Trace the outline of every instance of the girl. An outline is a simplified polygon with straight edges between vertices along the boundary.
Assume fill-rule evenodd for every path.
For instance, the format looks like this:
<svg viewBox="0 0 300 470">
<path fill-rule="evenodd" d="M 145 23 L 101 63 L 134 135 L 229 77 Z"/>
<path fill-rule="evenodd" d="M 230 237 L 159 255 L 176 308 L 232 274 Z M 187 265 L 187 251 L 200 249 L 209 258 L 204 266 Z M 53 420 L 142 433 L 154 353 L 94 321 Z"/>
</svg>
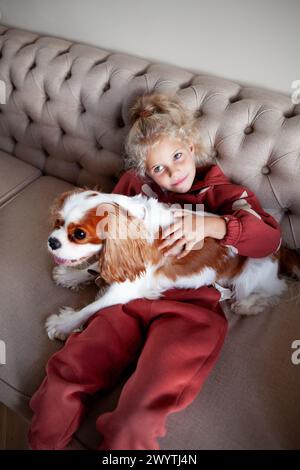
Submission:
<svg viewBox="0 0 300 470">
<path fill-rule="evenodd" d="M 165 435 L 167 416 L 188 406 L 196 396 L 218 357 L 227 329 L 227 321 L 219 304 L 220 294 L 212 285 L 196 289 L 171 289 L 159 300 L 139 299 L 103 309 L 91 318 L 82 332 L 72 334 L 62 349 L 52 356 L 47 365 L 47 376 L 29 403 L 34 413 L 29 434 L 29 441 L 32 449 L 64 449 L 81 422 L 88 396 L 102 390 L 112 389 L 129 363 L 137 362 L 136 369 L 124 386 L 116 409 L 99 417 L 96 424 L 102 439 L 99 449 L 124 450 L 159 449 L 158 438 Z M 280 243 L 280 231 L 277 222 L 263 210 L 252 192 L 241 186 L 232 184 L 216 165 L 212 164 L 204 153 L 194 119 L 176 98 L 158 94 L 139 97 L 131 110 L 132 126 L 126 141 L 127 169 L 112 192 L 131 196 L 142 192 L 163 202 L 185 204 L 204 204 L 207 211 L 217 214 L 214 218 L 193 214 L 193 224 L 181 223 L 186 217 L 184 210 L 177 210 L 176 223 L 164 230 L 162 254 L 173 256 L 180 251 L 179 257 L 184 257 L 207 236 L 216 238 L 220 243 L 245 256 L 264 257 L 276 251 Z"/>
</svg>

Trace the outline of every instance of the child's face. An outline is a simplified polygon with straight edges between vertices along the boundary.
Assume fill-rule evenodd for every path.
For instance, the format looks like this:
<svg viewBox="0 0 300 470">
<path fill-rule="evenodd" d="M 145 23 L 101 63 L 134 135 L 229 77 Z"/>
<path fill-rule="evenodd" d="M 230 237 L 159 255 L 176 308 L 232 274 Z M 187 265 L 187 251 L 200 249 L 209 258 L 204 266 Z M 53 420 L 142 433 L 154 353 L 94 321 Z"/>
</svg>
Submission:
<svg viewBox="0 0 300 470">
<path fill-rule="evenodd" d="M 148 153 L 146 160 L 146 174 L 152 178 L 159 186 L 170 191 L 181 193 L 187 192 L 191 187 L 195 178 L 196 170 L 194 155 L 194 146 L 183 141 L 177 138 L 165 137 L 154 145 Z"/>
</svg>

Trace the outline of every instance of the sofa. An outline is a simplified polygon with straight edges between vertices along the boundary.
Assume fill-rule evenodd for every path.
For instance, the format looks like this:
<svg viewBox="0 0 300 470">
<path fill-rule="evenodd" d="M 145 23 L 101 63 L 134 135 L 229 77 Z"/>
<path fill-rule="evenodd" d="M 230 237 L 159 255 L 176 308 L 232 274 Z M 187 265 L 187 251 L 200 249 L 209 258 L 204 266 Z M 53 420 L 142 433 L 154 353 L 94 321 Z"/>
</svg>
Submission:
<svg viewBox="0 0 300 470">
<path fill-rule="evenodd" d="M 128 108 L 138 95 L 151 91 L 176 92 L 187 106 L 194 111 L 203 140 L 215 161 L 227 176 L 255 192 L 265 210 L 271 213 L 281 224 L 283 243 L 294 249 L 300 246 L 300 104 L 295 105 L 289 96 L 265 89 L 238 83 L 203 73 L 196 73 L 177 67 L 91 46 L 0 25 L 0 60 L 1 97 L 0 114 L 0 249 L 1 271 L 0 296 L 0 340 L 6 344 L 6 364 L 0 366 L 0 402 L 27 420 L 32 417 L 28 401 L 43 379 L 47 360 L 64 343 L 49 340 L 44 329 L 45 319 L 64 305 L 80 307 L 91 301 L 96 292 L 96 286 L 90 285 L 77 292 L 56 286 L 51 277 L 53 263 L 46 246 L 50 228 L 49 209 L 53 200 L 58 194 L 75 186 L 97 188 L 110 193 L 124 170 L 124 141 L 129 128 Z M 232 314 L 224 301 L 224 310 L 229 320 L 229 331 L 219 360 L 195 401 L 183 411 L 170 415 L 167 422 L 167 433 L 160 441 L 161 449 L 300 449 L 300 409 L 299 405 L 300 367 L 292 358 L 294 341 L 300 339 L 300 283 L 290 280 L 279 305 L 257 316 L 242 317 Z M 92 397 L 86 417 L 74 438 L 83 448 L 92 449 L 97 447 L 100 438 L 96 432 L 95 421 L 98 415 L 115 407 L 123 385 L 134 369 L 134 364 L 124 374 L 114 390 L 100 393 Z"/>
</svg>

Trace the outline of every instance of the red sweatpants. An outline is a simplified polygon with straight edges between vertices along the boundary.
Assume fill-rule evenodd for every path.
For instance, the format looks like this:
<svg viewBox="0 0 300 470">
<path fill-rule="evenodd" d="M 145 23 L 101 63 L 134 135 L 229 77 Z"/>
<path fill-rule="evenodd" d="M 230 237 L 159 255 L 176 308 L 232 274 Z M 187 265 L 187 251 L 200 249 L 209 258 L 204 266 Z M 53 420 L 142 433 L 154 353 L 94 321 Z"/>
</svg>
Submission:
<svg viewBox="0 0 300 470">
<path fill-rule="evenodd" d="M 227 322 L 219 305 L 220 293 L 212 287 L 203 287 L 199 289 L 171 289 L 165 292 L 163 298 L 154 301 L 140 299 L 106 308 L 92 317 L 83 331 L 71 335 L 63 348 L 51 357 L 46 368 L 47 376 L 31 400 L 30 405 L 34 413 L 29 434 L 29 442 L 32 449 L 64 449 L 79 426 L 85 410 L 85 398 L 99 390 L 107 390 L 117 383 L 121 374 L 128 365 L 138 358 L 137 367 L 124 386 L 116 409 L 99 417 L 96 424 L 103 439 L 99 449 L 122 450 L 159 449 L 157 438 L 165 435 L 165 425 L 168 414 L 183 409 L 193 401 L 216 360 L 224 340 L 227 328 Z"/>
</svg>

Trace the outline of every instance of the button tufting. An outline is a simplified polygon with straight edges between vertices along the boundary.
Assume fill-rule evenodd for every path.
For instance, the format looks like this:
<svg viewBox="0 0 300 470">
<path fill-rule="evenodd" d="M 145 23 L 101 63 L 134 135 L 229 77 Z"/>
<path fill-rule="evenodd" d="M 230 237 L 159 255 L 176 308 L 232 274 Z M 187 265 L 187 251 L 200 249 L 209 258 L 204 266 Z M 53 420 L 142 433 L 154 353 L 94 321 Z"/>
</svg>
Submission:
<svg viewBox="0 0 300 470">
<path fill-rule="evenodd" d="M 240 99 L 239 95 L 235 95 L 237 96 L 234 96 L 230 98 L 229 97 L 229 102 L 232 103 L 234 103 L 240 100 Z"/>
<path fill-rule="evenodd" d="M 283 114 L 285 118 L 291 118 L 295 116 L 296 115 L 295 112 L 295 108 L 291 109 L 293 110 L 288 111 Z"/>
<path fill-rule="evenodd" d="M 190 80 L 190 81 L 180 85 L 179 88 L 182 90 L 188 88 L 192 85 L 192 80 Z"/>
<path fill-rule="evenodd" d="M 95 67 L 106 62 L 106 59 L 101 59 L 97 61 L 93 64 L 93 67 Z"/>
<path fill-rule="evenodd" d="M 203 113 L 202 109 L 199 109 L 195 111 L 194 116 L 195 118 L 199 118 L 202 117 L 204 113 Z"/>
<path fill-rule="evenodd" d="M 218 155 L 218 151 L 215 149 L 213 150 L 212 151 L 211 155 L 213 159 L 217 159 Z"/>
<path fill-rule="evenodd" d="M 108 91 L 110 89 L 110 85 L 109 82 L 104 86 L 103 91 L 104 92 Z"/>
<path fill-rule="evenodd" d="M 30 42 L 23 44 L 19 50 L 20 50 L 29 46 L 36 44 L 36 43 L 38 39 L 37 37 L 36 39 Z"/>
<path fill-rule="evenodd" d="M 66 54 L 70 52 L 71 46 L 69 48 L 58 53 L 56 57 L 58 57 Z"/>
<path fill-rule="evenodd" d="M 251 134 L 253 132 L 253 128 L 252 126 L 248 126 L 244 129 L 244 133 L 247 135 Z"/>
<path fill-rule="evenodd" d="M 148 66 L 147 68 L 141 71 L 136 73 L 134 76 L 134 77 L 138 77 L 143 76 L 147 73 Z"/>
<path fill-rule="evenodd" d="M 125 127 L 125 124 L 123 119 L 120 115 L 117 120 L 117 126 L 121 128 Z"/>
<path fill-rule="evenodd" d="M 270 167 L 266 165 L 267 166 L 262 167 L 261 172 L 263 175 L 267 175 L 271 173 L 271 171 Z"/>
</svg>

